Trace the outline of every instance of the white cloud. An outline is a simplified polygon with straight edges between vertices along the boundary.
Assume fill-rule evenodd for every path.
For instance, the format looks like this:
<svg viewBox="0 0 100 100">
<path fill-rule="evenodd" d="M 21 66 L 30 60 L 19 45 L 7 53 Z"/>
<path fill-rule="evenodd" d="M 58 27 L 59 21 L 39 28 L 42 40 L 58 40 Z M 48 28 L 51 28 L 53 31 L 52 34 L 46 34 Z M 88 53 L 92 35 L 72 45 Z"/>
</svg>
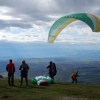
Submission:
<svg viewBox="0 0 100 100">
<path fill-rule="evenodd" d="M 45 41 L 47 41 L 47 37 L 46 32 L 45 34 L 41 28 L 39 29 L 41 30 L 36 29 L 35 32 L 33 29 L 27 30 L 23 29 L 25 30 L 18 29 L 17 27 L 17 29 L 11 28 L 11 31 L 6 30 L 5 32 L 5 30 L 1 32 L 0 33 L 0 40 L 10 41 L 13 42 L 11 41 L 18 42 L 29 42 L 40 41 L 38 42 L 43 41 L 47 42 Z"/>
<path fill-rule="evenodd" d="M 4 21 L 9 20 L 21 20 L 21 18 L 14 17 L 8 13 L 12 12 L 12 9 L 8 7 L 0 7 L 0 20 L 6 20 Z"/>
<path fill-rule="evenodd" d="M 35 28 L 35 30 L 32 29 L 28 30 L 24 30 L 26 29 L 22 30 L 17 28 L 18 29 L 11 28 L 12 33 L 11 34 L 8 30 L 0 32 L 0 40 L 8 41 L 21 42 L 47 42 L 48 37 L 48 33 L 45 31 L 44 33 L 44 30 L 40 27 L 34 26 Z M 100 34 L 98 33 L 91 32 L 91 31 L 88 27 L 87 30 L 85 28 L 81 29 L 79 29 L 76 27 L 75 26 L 72 31 L 72 28 L 68 27 L 67 29 L 68 30 L 60 33 L 55 41 L 56 42 L 62 42 L 75 43 L 73 44 L 78 43 L 100 43 Z"/>
<path fill-rule="evenodd" d="M 100 18 L 100 11 L 99 13 L 100 5 L 99 7 L 100 1 L 98 0 L 86 0 L 84 1 L 76 0 L 77 3 L 76 4 L 74 0 L 39 0 L 41 1 L 35 0 L 20 0 L 14 1 L 10 0 L 4 1 L 6 0 L 0 0 L 0 40 L 10 41 L 19 42 L 32 42 L 37 41 L 42 42 L 47 42 L 49 30 L 53 23 L 59 18 L 65 15 L 72 14 L 70 13 L 87 12 L 92 13 L 96 15 Z M 87 43 L 91 42 L 92 43 L 96 42 L 100 42 L 99 38 L 100 36 L 100 35 L 96 34 L 93 33 L 90 28 L 83 23 L 78 21 L 79 22 L 73 23 L 63 30 L 59 36 L 57 38 L 55 42 L 62 42 L 79 43 L 83 43 L 81 42 Z M 98 35 L 98 39 L 97 37 Z"/>
</svg>

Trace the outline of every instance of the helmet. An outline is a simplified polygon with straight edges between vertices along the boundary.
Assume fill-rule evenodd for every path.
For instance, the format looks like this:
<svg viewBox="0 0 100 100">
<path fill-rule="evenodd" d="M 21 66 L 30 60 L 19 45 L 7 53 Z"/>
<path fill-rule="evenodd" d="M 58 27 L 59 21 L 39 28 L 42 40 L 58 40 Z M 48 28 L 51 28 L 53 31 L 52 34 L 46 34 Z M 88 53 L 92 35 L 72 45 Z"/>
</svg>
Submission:
<svg viewBox="0 0 100 100">
<path fill-rule="evenodd" d="M 22 63 L 25 63 L 25 60 L 22 60 Z"/>
</svg>

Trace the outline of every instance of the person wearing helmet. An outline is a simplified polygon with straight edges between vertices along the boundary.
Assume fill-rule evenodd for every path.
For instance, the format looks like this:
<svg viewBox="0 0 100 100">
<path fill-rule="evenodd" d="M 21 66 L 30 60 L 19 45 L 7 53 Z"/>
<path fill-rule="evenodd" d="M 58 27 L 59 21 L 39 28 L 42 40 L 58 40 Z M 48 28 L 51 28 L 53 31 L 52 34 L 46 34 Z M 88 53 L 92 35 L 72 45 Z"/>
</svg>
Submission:
<svg viewBox="0 0 100 100">
<path fill-rule="evenodd" d="M 22 64 L 20 65 L 19 70 L 21 70 L 21 84 L 20 84 L 22 87 L 23 79 L 24 77 L 26 81 L 26 85 L 28 85 L 28 77 L 27 79 L 29 67 L 28 64 L 26 64 L 25 60 L 22 60 Z"/>
<path fill-rule="evenodd" d="M 12 59 L 10 59 L 8 64 L 6 65 L 6 69 L 8 73 L 8 82 L 9 86 L 14 86 L 14 78 L 15 66 L 13 62 L 12 63 Z"/>
</svg>

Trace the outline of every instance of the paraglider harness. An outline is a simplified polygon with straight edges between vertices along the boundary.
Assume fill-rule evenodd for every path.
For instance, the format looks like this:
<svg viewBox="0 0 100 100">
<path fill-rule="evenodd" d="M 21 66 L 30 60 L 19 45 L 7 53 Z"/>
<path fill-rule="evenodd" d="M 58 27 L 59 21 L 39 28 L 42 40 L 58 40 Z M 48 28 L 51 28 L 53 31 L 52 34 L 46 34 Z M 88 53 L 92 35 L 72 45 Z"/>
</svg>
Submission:
<svg viewBox="0 0 100 100">
<path fill-rule="evenodd" d="M 52 65 L 53 69 L 52 68 L 53 72 L 53 74 L 52 72 L 53 76 L 55 76 L 57 72 L 55 64 L 53 62 L 53 67 Z"/>
<path fill-rule="evenodd" d="M 57 66 L 53 63 L 46 68 L 49 68 L 49 76 L 53 77 L 54 76 L 55 76 L 57 72 L 56 67 Z"/>
<path fill-rule="evenodd" d="M 21 70 L 21 76 L 23 77 L 27 77 L 28 69 L 29 69 L 27 64 L 22 64 L 20 68 Z"/>
</svg>

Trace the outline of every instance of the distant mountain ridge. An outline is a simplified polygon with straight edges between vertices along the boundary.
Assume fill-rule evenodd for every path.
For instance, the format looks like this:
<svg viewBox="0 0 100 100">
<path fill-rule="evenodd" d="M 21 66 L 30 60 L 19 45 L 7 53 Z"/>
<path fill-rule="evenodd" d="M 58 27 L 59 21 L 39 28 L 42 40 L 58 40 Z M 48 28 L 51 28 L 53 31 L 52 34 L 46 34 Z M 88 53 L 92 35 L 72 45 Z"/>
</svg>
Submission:
<svg viewBox="0 0 100 100">
<path fill-rule="evenodd" d="M 12 55 L 8 56 L 5 56 L 1 54 L 0 56 L 0 60 L 7 60 L 11 58 L 15 60 L 20 60 L 24 59 L 29 60 L 33 59 L 36 60 L 37 59 L 41 60 L 44 59 L 42 60 L 47 59 L 53 59 L 54 58 L 55 60 L 55 57 L 57 61 L 57 59 L 60 60 L 68 59 L 71 60 L 83 60 L 88 61 L 86 60 L 90 61 L 94 60 L 92 61 L 96 60 L 94 61 L 100 60 L 100 50 L 82 50 L 78 49 L 80 50 L 74 49 L 68 49 L 67 51 L 65 50 L 60 51 L 59 53 L 51 56 L 48 56 L 51 54 L 44 54 L 44 56 L 42 55 L 41 57 L 41 53 L 38 57 L 38 55 L 36 56 L 37 55 L 32 55 L 31 51 L 30 54 L 28 51 L 28 55 L 26 55 L 24 54 L 19 56 L 17 55 L 16 54 L 11 56 Z"/>
</svg>

